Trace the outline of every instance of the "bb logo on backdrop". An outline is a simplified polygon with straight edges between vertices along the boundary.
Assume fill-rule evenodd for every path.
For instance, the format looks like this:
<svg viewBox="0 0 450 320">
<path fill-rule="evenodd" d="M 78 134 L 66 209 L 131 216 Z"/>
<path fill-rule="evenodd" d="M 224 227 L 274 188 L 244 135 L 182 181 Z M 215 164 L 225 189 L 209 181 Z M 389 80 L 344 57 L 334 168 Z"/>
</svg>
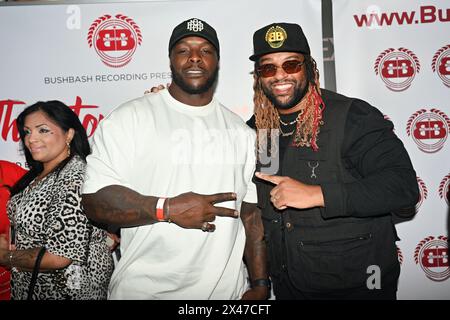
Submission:
<svg viewBox="0 0 450 320">
<path fill-rule="evenodd" d="M 439 77 L 442 81 L 444 85 L 450 88 L 450 45 L 446 45 L 438 50 L 434 55 L 432 61 L 432 68 L 433 72 L 436 72 Z"/>
<path fill-rule="evenodd" d="M 420 265 L 426 276 L 433 281 L 443 281 L 449 278 L 450 274 L 448 250 L 448 246 L 447 237 L 441 235 L 436 238 L 432 236 L 426 238 L 419 242 L 415 249 L 414 256 L 415 262 Z"/>
<path fill-rule="evenodd" d="M 415 54 L 411 50 L 401 47 L 397 49 L 389 48 L 382 52 L 376 59 L 374 67 L 375 74 L 380 76 L 388 89 L 398 92 L 403 91 L 409 88 L 416 75 L 420 70 L 420 65 L 419 60 Z"/>
<path fill-rule="evenodd" d="M 420 150 L 427 153 L 434 153 L 439 151 L 443 147 L 448 135 L 450 126 L 450 120 L 446 114 L 438 109 L 433 108 L 428 111 L 425 109 L 421 109 L 415 112 L 409 119 L 407 123 L 407 134 L 412 137 Z"/>
<path fill-rule="evenodd" d="M 450 201 L 448 198 L 449 191 L 450 187 L 450 174 L 448 174 L 442 179 L 439 185 L 439 195 L 441 199 L 443 198 L 450 207 Z"/>
<path fill-rule="evenodd" d="M 129 63 L 138 46 L 142 44 L 142 35 L 139 27 L 131 18 L 121 14 L 117 14 L 114 18 L 107 14 L 100 17 L 93 22 L 89 28 L 87 40 L 90 48 L 93 46 L 103 63 L 110 67 L 117 68 L 122 67 Z"/>
</svg>

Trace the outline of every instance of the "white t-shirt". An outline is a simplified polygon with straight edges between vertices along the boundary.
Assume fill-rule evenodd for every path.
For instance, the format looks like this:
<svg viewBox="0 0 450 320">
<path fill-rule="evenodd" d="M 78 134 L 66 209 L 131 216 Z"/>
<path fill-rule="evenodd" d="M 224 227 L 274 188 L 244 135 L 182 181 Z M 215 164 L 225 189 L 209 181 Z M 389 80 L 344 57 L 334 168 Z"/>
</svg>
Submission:
<svg viewBox="0 0 450 320">
<path fill-rule="evenodd" d="M 245 124 L 241 118 L 227 109 L 214 99 L 207 106 L 195 107 L 181 103 L 173 98 L 166 89 L 158 93 L 144 96 L 121 105 L 100 123 L 93 138 L 93 152 L 87 159 L 87 170 L 83 193 L 94 193 L 107 185 L 123 185 L 144 195 L 171 197 L 190 191 L 202 194 L 212 194 L 222 192 L 235 192 L 238 200 L 220 203 L 216 205 L 240 210 L 242 201 L 256 203 L 256 188 L 251 180 L 255 169 L 255 132 Z M 122 256 L 113 274 L 109 288 L 109 299 L 239 299 L 244 292 L 246 284 L 246 272 L 242 261 L 245 242 L 245 231 L 240 218 L 219 217 L 213 222 L 217 229 L 211 233 L 203 232 L 199 229 L 185 229 L 173 223 L 162 222 L 144 226 L 121 229 L 121 248 Z"/>
</svg>

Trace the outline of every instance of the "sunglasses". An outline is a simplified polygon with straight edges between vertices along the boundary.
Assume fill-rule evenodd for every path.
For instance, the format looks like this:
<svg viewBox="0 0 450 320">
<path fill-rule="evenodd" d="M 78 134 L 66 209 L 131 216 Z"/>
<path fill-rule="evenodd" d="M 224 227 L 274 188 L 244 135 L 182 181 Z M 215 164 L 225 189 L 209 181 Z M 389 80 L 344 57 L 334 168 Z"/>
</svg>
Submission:
<svg viewBox="0 0 450 320">
<path fill-rule="evenodd" d="M 288 74 L 292 74 L 300 72 L 301 68 L 301 67 L 304 63 L 304 61 L 292 60 L 288 60 L 290 61 L 285 61 L 281 66 L 282 69 Z M 256 70 L 258 74 L 262 77 L 266 78 L 267 77 L 271 77 L 275 75 L 279 66 L 277 66 L 273 64 L 264 64 L 259 66 Z"/>
</svg>

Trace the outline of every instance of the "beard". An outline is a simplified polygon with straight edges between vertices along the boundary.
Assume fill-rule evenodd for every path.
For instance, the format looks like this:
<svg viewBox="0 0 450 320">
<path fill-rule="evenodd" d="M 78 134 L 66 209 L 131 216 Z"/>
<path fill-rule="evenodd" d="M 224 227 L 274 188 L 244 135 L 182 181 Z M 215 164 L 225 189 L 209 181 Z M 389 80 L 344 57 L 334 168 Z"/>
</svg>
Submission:
<svg viewBox="0 0 450 320">
<path fill-rule="evenodd" d="M 189 94 L 201 94 L 206 92 L 215 84 L 218 77 L 218 72 L 219 68 L 217 67 L 203 85 L 199 86 L 193 86 L 188 83 L 184 81 L 182 76 L 179 72 L 175 71 L 172 65 L 170 65 L 170 67 L 172 75 L 172 79 L 174 83 L 184 91 Z"/>
<path fill-rule="evenodd" d="M 291 108 L 295 106 L 300 102 L 307 92 L 308 90 L 308 85 L 307 85 L 302 89 L 297 83 L 294 90 L 294 94 L 288 101 L 284 102 L 279 101 L 275 95 L 269 89 L 262 85 L 262 89 L 264 93 L 269 100 L 275 107 L 275 108 L 280 109 L 286 110 Z"/>
</svg>

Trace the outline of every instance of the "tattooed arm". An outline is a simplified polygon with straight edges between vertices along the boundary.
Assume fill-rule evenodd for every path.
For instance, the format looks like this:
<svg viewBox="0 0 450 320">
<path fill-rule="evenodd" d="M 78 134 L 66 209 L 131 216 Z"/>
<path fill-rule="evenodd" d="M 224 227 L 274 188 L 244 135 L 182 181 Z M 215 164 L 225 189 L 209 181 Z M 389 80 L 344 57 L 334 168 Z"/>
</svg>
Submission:
<svg viewBox="0 0 450 320">
<path fill-rule="evenodd" d="M 144 196 L 135 191 L 125 187 L 116 185 L 112 185 L 103 188 L 93 194 L 82 194 L 82 204 L 84 207 L 86 215 L 91 219 L 96 222 L 110 226 L 117 227 L 131 227 L 150 224 L 157 222 L 156 213 L 156 205 L 158 198 L 150 196 Z M 168 206 L 165 204 L 164 210 Z"/>
<path fill-rule="evenodd" d="M 42 248 L 35 248 L 23 250 L 9 250 L 7 249 L 9 245 L 6 239 L 6 236 L 0 235 L 0 265 L 10 268 L 15 267 L 21 271 L 32 271 L 39 251 Z M 69 265 L 72 261 L 69 259 L 46 252 L 43 257 L 41 263 L 40 272 L 50 271 L 52 270 L 61 269 Z"/>
<path fill-rule="evenodd" d="M 156 204 L 159 197 L 141 195 L 137 192 L 126 187 L 116 185 L 113 185 L 102 188 L 93 194 L 82 194 L 82 203 L 89 218 L 99 223 L 108 225 L 109 230 L 122 227 L 132 227 L 151 224 L 158 222 L 156 215 Z M 214 206 L 215 203 L 233 200 L 237 199 L 235 193 L 219 193 L 211 195 L 202 195 L 191 192 L 187 192 L 166 200 L 164 204 L 164 215 L 166 222 L 169 218 L 170 221 L 184 228 L 194 228 L 201 229 L 203 224 L 206 222 L 214 221 L 215 216 L 222 216 L 237 217 L 237 212 L 232 209 Z M 216 225 L 208 223 L 208 231 L 214 231 Z"/>
<path fill-rule="evenodd" d="M 246 241 L 244 255 L 250 276 L 251 282 L 262 279 L 268 279 L 266 260 L 266 246 L 264 238 L 264 230 L 260 211 L 255 204 L 243 202 L 241 210 L 241 218 L 244 225 L 246 236 Z M 269 286 L 257 285 L 253 287 L 243 295 L 242 299 L 254 300 L 267 299 L 269 295 Z"/>
</svg>

